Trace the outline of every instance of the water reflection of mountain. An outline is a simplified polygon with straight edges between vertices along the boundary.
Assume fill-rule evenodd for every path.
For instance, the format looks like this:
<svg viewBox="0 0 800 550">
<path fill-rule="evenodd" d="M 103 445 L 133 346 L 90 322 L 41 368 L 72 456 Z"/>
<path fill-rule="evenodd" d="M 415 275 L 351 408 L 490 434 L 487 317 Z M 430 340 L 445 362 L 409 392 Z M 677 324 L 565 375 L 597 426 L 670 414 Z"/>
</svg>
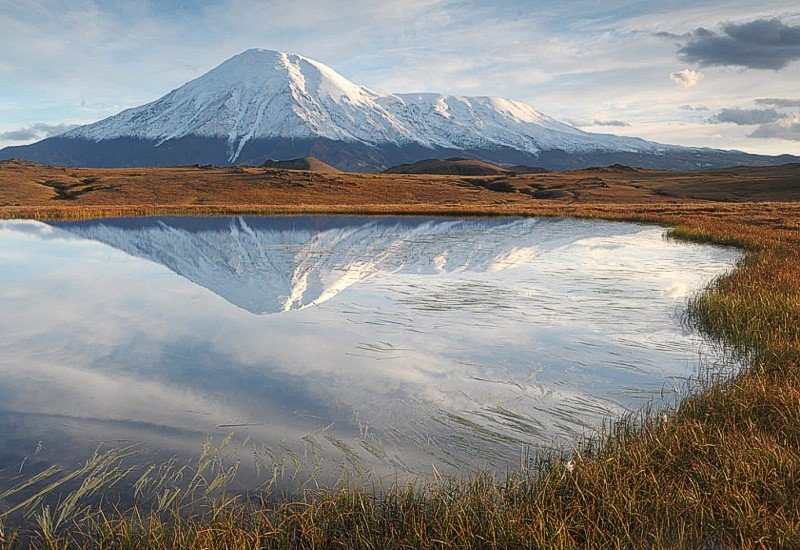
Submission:
<svg viewBox="0 0 800 550">
<path fill-rule="evenodd" d="M 178 274 L 208 289 L 235 305 L 256 314 L 274 313 L 322 303 L 354 284 L 381 272 L 427 274 L 461 272 L 491 272 L 532 262 L 536 255 L 605 231 L 619 233 L 625 226 L 610 223 L 607 227 L 581 222 L 542 223 L 534 219 L 494 219 L 307 217 L 235 218 L 154 218 L 107 220 L 53 224 L 77 236 L 102 242 L 129 254 L 161 264 Z M 629 231 L 636 231 L 636 226 L 627 226 Z"/>
<path fill-rule="evenodd" d="M 62 464 L 77 462 L 100 441 L 136 440 L 162 452 L 192 456 L 207 436 L 236 432 L 290 460 L 290 456 L 324 456 L 326 470 L 338 477 L 340 464 L 353 458 L 388 476 L 398 470 L 427 475 L 433 462 L 440 472 L 462 473 L 473 466 L 502 472 L 519 461 L 521 447 L 568 443 L 629 405 L 660 396 L 674 378 L 689 374 L 701 352 L 705 364 L 712 362 L 697 336 L 684 332 L 675 315 L 685 297 L 734 264 L 738 256 L 728 250 L 663 241 L 661 229 L 596 221 L 512 219 L 286 217 L 282 218 L 163 218 L 55 223 L 0 221 L 0 396 L 0 441 L 5 441 L 0 468 L 16 465 L 40 442 Z M 345 290 L 325 306 L 287 314 L 256 315 L 320 303 Z"/>
</svg>

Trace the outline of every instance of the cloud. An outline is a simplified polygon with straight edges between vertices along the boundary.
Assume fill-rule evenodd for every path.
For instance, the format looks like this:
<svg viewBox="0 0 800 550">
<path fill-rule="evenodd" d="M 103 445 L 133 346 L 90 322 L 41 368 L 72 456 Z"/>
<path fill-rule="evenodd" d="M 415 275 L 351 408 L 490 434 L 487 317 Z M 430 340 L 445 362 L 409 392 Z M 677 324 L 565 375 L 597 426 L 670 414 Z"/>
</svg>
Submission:
<svg viewBox="0 0 800 550">
<path fill-rule="evenodd" d="M 800 113 L 789 113 L 771 108 L 756 108 L 752 109 L 732 108 L 721 109 L 718 113 L 708 119 L 707 122 L 712 124 L 721 123 L 730 123 L 740 126 L 758 126 L 751 132 L 745 135 L 749 138 L 778 139 L 800 142 Z M 754 101 L 757 105 L 767 105 L 782 108 L 800 107 L 800 101 L 791 99 L 777 98 L 761 98 Z"/>
<path fill-rule="evenodd" d="M 684 87 L 692 87 L 696 85 L 704 78 L 704 74 L 698 71 L 695 71 L 687 68 L 680 71 L 671 73 L 670 75 L 670 79 Z"/>
<path fill-rule="evenodd" d="M 708 120 L 712 123 L 732 123 L 738 125 L 755 125 L 775 122 L 787 116 L 773 109 L 752 109 L 730 108 L 724 108 Z"/>
<path fill-rule="evenodd" d="M 593 126 L 598 127 L 628 127 L 631 125 L 624 121 L 615 119 L 605 120 L 596 119 L 592 120 L 579 120 L 566 118 L 565 121 L 571 125 L 577 127 L 589 127 Z"/>
<path fill-rule="evenodd" d="M 55 124 L 38 123 L 28 126 L 0 133 L 0 139 L 12 141 L 25 141 L 42 139 L 60 134 L 77 127 L 77 125 L 69 124 Z"/>
<path fill-rule="evenodd" d="M 691 35 L 688 33 L 681 35 L 665 31 L 653 32 L 653 36 L 660 38 L 671 39 L 678 39 L 687 38 Z"/>
<path fill-rule="evenodd" d="M 680 58 L 688 63 L 696 63 L 702 66 L 737 66 L 754 69 L 767 69 L 778 70 L 784 68 L 791 62 L 800 58 L 800 26 L 789 26 L 774 18 L 758 19 L 741 24 L 729 23 L 722 25 L 722 34 L 701 27 L 684 37 L 671 36 L 685 41 L 678 51 Z"/>
<path fill-rule="evenodd" d="M 795 114 L 778 120 L 774 122 L 762 125 L 747 136 L 754 138 L 775 138 L 793 141 L 800 141 L 800 114 Z"/>
<path fill-rule="evenodd" d="M 592 121 L 592 125 L 596 126 L 619 127 L 627 127 L 631 125 L 624 121 L 613 119 L 611 120 L 596 120 Z"/>
<path fill-rule="evenodd" d="M 759 105 L 772 106 L 782 108 L 800 107 L 800 99 L 774 98 L 761 98 L 755 100 L 755 103 Z"/>
<path fill-rule="evenodd" d="M 703 106 L 682 105 L 679 109 L 686 111 L 708 111 L 709 107 Z"/>
</svg>

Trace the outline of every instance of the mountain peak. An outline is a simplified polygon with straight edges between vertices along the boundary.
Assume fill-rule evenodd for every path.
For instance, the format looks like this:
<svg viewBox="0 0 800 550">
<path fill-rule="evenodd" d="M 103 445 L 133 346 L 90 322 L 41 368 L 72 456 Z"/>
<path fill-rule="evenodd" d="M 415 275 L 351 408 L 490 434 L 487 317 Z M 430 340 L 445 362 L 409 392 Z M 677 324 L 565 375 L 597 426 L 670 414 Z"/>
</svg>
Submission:
<svg viewBox="0 0 800 550">
<path fill-rule="evenodd" d="M 228 143 L 228 161 L 234 162 L 250 140 L 275 138 L 308 139 L 323 138 L 340 141 L 371 143 L 382 141 L 396 141 L 398 132 L 405 138 L 404 130 L 375 102 L 380 96 L 364 87 L 355 84 L 324 64 L 300 55 L 265 49 L 249 49 L 227 60 L 210 71 L 152 103 L 126 111 L 97 123 L 77 129 L 65 135 L 97 141 L 126 137 L 153 139 L 160 143 L 185 136 L 224 137 Z"/>
<path fill-rule="evenodd" d="M 196 88 L 207 86 L 213 81 L 221 79 L 233 90 L 248 84 L 264 86 L 263 90 L 254 90 L 263 93 L 269 91 L 276 84 L 288 86 L 290 91 L 294 88 L 300 95 L 314 93 L 313 87 L 324 87 L 326 91 L 339 90 L 338 95 L 344 90 L 357 95 L 362 88 L 351 82 L 326 65 L 301 55 L 266 49 L 250 49 L 228 59 L 204 75 L 193 81 L 197 83 Z"/>
<path fill-rule="evenodd" d="M 267 48 L 250 48 L 240 53 L 235 55 L 229 59 L 234 59 L 241 56 L 268 56 L 275 57 L 289 55 L 293 54 Z"/>
<path fill-rule="evenodd" d="M 317 61 L 298 54 L 259 48 L 252 48 L 235 55 L 223 62 L 209 73 L 223 69 L 235 69 L 247 72 L 260 69 L 267 71 L 276 70 L 283 71 L 295 69 L 304 63 L 311 65 L 315 69 L 320 71 L 335 72 L 331 68 Z"/>
</svg>

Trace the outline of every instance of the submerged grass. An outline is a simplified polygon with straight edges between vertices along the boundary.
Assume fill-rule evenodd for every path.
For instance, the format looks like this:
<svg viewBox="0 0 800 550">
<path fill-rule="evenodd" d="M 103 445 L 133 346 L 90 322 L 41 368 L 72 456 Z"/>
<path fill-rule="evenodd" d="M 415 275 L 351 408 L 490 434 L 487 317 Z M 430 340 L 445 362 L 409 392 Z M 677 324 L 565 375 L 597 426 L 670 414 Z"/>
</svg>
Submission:
<svg viewBox="0 0 800 550">
<path fill-rule="evenodd" d="M 451 548 L 474 547 L 577 548 L 777 548 L 800 547 L 800 231 L 793 211 L 751 204 L 724 213 L 694 206 L 667 211 L 633 212 L 622 204 L 615 208 L 561 209 L 554 213 L 673 224 L 672 237 L 691 241 L 742 246 L 747 253 L 735 271 L 719 279 L 689 302 L 689 321 L 743 361 L 744 369 L 734 376 L 707 374 L 671 410 L 630 414 L 567 454 L 545 453 L 520 471 L 499 478 L 485 473 L 465 480 L 439 479 L 423 484 L 399 484 L 385 488 L 354 482 L 332 489 L 312 489 L 289 499 L 269 494 L 225 498 L 224 486 L 230 474 L 218 469 L 190 492 L 175 495 L 174 485 L 151 483 L 153 498 L 126 506 L 83 506 L 67 496 L 52 510 L 31 499 L 26 506 L 37 522 L 31 528 L 0 524 L 0 547 L 97 548 Z M 80 487 L 89 492 L 98 490 L 95 482 L 121 482 L 100 458 L 101 469 L 82 472 L 94 481 Z"/>
</svg>

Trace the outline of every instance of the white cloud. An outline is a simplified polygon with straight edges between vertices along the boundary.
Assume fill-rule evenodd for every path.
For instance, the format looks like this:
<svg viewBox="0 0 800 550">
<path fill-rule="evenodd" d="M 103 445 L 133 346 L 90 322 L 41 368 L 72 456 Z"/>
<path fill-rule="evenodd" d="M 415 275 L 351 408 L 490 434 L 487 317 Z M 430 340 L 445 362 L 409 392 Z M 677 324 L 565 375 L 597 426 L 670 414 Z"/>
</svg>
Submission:
<svg viewBox="0 0 800 550">
<path fill-rule="evenodd" d="M 688 88 L 696 86 L 705 76 L 702 72 L 696 71 L 687 68 L 670 74 L 669 77 L 672 81 L 677 83 L 682 86 Z"/>
</svg>

